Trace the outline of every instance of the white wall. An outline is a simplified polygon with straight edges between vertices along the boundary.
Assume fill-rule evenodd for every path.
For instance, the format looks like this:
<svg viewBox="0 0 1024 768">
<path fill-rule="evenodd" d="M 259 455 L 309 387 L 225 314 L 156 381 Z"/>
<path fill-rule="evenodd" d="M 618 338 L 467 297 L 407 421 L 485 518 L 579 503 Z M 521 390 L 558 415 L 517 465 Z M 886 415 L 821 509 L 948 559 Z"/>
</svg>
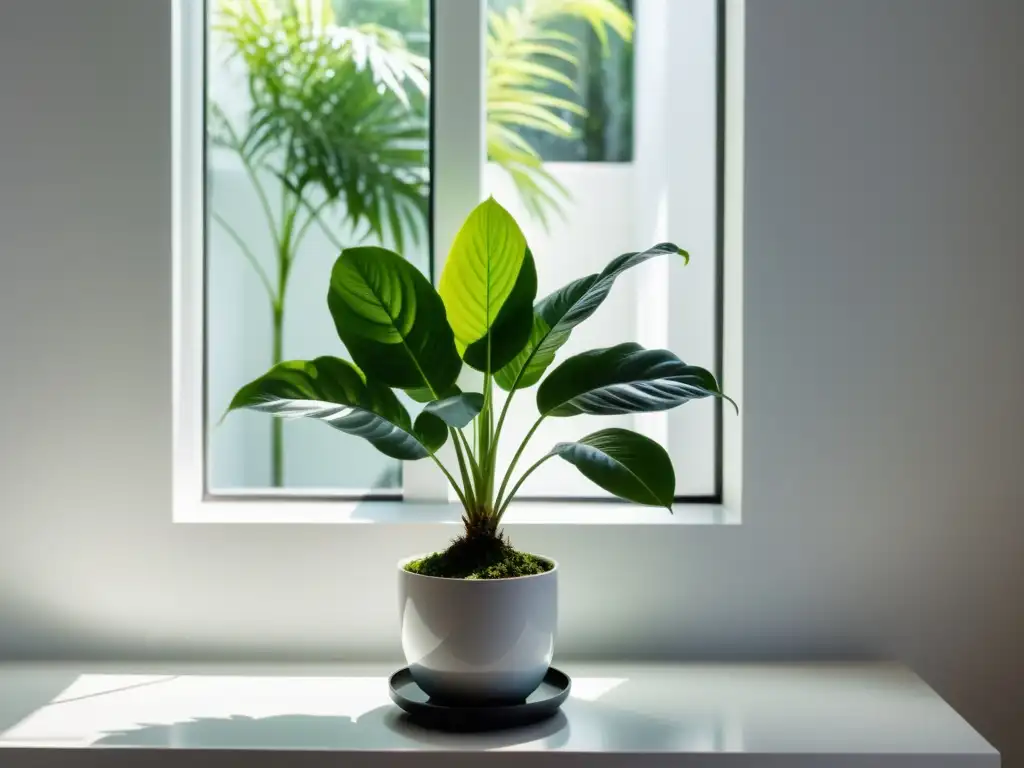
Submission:
<svg viewBox="0 0 1024 768">
<path fill-rule="evenodd" d="M 744 524 L 738 527 L 623 530 L 621 551 L 596 551 L 593 527 L 513 530 L 520 546 L 552 553 L 564 566 L 560 651 L 565 654 L 702 655 L 868 655 L 902 658 L 915 667 L 1018 766 L 1024 765 L 1024 688 L 1019 639 L 1024 631 L 1021 464 L 1024 436 L 1020 221 L 1024 166 L 1019 141 L 1024 99 L 1019 83 L 1024 57 L 1017 40 L 1024 7 L 1013 0 L 766 0 L 749 4 L 747 23 Z M 0 438 L 0 649 L 8 657 L 321 656 L 396 652 L 392 562 L 436 543 L 446 534 L 424 526 L 174 526 L 170 521 L 170 226 L 169 3 L 132 0 L 7 0 L 0 13 L 0 348 L 7 406 Z"/>
</svg>

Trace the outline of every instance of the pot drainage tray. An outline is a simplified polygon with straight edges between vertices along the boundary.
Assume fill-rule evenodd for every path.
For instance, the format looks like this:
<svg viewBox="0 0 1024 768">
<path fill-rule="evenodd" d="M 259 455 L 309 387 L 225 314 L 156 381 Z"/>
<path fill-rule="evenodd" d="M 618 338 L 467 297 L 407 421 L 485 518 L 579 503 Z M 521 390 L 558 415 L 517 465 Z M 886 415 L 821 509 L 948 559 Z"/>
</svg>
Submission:
<svg viewBox="0 0 1024 768">
<path fill-rule="evenodd" d="M 571 681 L 568 675 L 552 667 L 547 672 L 539 687 L 522 702 L 510 704 L 479 705 L 446 703 L 432 700 L 418 687 L 407 666 L 393 674 L 389 680 L 390 698 L 417 723 L 430 728 L 452 731 L 476 731 L 509 728 L 538 722 L 554 715 L 568 696 L 571 688 Z"/>
</svg>

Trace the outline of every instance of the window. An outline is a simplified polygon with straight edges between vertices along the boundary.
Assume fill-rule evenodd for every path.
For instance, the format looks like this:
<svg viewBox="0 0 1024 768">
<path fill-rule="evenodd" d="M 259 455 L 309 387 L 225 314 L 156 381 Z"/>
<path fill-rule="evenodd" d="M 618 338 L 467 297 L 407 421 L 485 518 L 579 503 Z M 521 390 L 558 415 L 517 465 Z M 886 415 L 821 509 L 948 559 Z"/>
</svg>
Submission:
<svg viewBox="0 0 1024 768">
<path fill-rule="evenodd" d="M 583 274 L 600 270 L 612 256 L 662 241 L 676 241 L 694 256 L 689 266 L 654 261 L 622 277 L 600 311 L 577 329 L 559 357 L 628 340 L 666 347 L 715 369 L 719 358 L 719 3 L 715 0 L 459 0 L 208 0 L 180 5 L 178 109 L 184 126 L 178 140 L 182 280 L 178 323 L 187 330 L 179 349 L 179 375 L 195 385 L 179 409 L 180 439 L 193 445 L 187 461 L 208 497 L 267 496 L 386 498 L 443 498 L 444 485 L 423 462 L 400 465 L 356 438 L 300 420 L 286 423 L 244 411 L 220 421 L 233 392 L 277 361 L 345 353 L 333 329 L 323 296 L 331 266 L 340 248 L 369 243 L 394 249 L 436 281 L 453 229 L 475 201 L 491 194 L 518 218 L 537 260 L 540 297 Z M 529 449 L 539 455 L 551 444 L 606 426 L 628 426 L 666 444 L 677 465 L 679 498 L 709 500 L 719 495 L 718 404 L 706 401 L 665 413 L 609 418 L 548 419 Z M 571 468 L 550 461 L 525 484 L 520 498 L 601 498 L 604 494 Z M 532 393 L 515 399 L 508 424 L 522 436 L 533 419 Z"/>
<path fill-rule="evenodd" d="M 282 360 L 317 356 L 338 348 L 322 295 L 338 250 L 358 244 L 386 245 L 427 271 L 429 40 L 426 2 L 279 2 L 275 0 L 213 0 L 208 4 L 207 115 L 207 417 L 213 424 L 240 384 Z M 297 422 L 287 424 L 245 412 L 210 430 L 208 484 L 212 493 L 274 487 L 340 489 L 358 493 L 400 488 L 401 463 L 381 455 L 358 438 Z"/>
</svg>

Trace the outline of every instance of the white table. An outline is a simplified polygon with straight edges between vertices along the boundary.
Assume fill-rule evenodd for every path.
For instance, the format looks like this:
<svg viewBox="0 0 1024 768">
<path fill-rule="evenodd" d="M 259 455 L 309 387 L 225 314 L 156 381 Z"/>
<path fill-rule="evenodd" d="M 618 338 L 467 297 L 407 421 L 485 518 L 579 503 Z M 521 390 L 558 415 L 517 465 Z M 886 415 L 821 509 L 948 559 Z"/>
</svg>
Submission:
<svg viewBox="0 0 1024 768">
<path fill-rule="evenodd" d="M 454 735 L 424 731 L 408 721 L 389 701 L 385 679 L 392 666 L 246 666 L 74 665 L 44 666 L 0 665 L 0 765 L 4 768 L 162 768 L 376 766 L 459 768 L 524 765 L 532 768 L 704 766 L 715 768 L 868 768 L 995 768 L 999 754 L 926 684 L 903 666 L 879 664 L 564 664 L 560 666 L 574 677 L 572 695 L 556 718 L 528 728 L 490 734 Z"/>
</svg>

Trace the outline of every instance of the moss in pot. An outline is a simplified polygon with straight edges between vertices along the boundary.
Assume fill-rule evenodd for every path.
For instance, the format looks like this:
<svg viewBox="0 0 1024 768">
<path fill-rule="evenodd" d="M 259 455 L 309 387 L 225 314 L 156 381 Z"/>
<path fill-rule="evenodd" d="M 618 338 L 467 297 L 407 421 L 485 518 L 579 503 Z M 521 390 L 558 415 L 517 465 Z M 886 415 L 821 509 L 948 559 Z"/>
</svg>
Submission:
<svg viewBox="0 0 1024 768">
<path fill-rule="evenodd" d="M 725 397 L 710 371 L 684 363 L 671 351 L 626 343 L 570 356 L 548 372 L 574 328 L 598 310 L 619 275 L 653 257 L 668 257 L 685 265 L 689 254 L 669 242 L 615 257 L 602 272 L 579 278 L 536 302 L 537 281 L 534 257 L 512 215 L 490 198 L 471 213 L 453 242 L 438 289 L 401 256 L 380 247 L 344 249 L 333 267 L 327 301 L 337 331 L 353 362 L 331 357 L 281 363 L 237 392 L 228 410 L 247 408 L 286 418 L 311 418 L 365 439 L 386 456 L 406 461 L 430 459 L 446 477 L 459 499 L 465 531 L 443 551 L 409 558 L 398 565 L 403 648 L 416 682 L 433 698 L 483 702 L 523 700 L 540 682 L 552 659 L 557 615 L 557 565 L 551 558 L 517 551 L 501 531 L 501 522 L 512 499 L 532 472 L 552 458 L 566 460 L 602 489 L 631 502 L 671 508 L 675 487 L 674 469 L 664 448 L 649 438 L 624 428 L 603 429 L 572 442 L 559 443 L 517 475 L 516 471 L 526 446 L 543 420 L 584 414 L 615 415 L 666 410 L 705 397 Z M 518 391 L 538 385 L 535 397 L 538 415 L 507 467 L 498 468 L 497 456 L 510 404 Z M 465 366 L 479 372 L 480 391 L 462 390 L 456 383 Z M 414 419 L 395 392 L 424 405 Z M 438 451 L 450 440 L 455 461 L 443 461 Z M 501 405 L 494 398 L 498 388 L 508 393 Z"/>
</svg>

